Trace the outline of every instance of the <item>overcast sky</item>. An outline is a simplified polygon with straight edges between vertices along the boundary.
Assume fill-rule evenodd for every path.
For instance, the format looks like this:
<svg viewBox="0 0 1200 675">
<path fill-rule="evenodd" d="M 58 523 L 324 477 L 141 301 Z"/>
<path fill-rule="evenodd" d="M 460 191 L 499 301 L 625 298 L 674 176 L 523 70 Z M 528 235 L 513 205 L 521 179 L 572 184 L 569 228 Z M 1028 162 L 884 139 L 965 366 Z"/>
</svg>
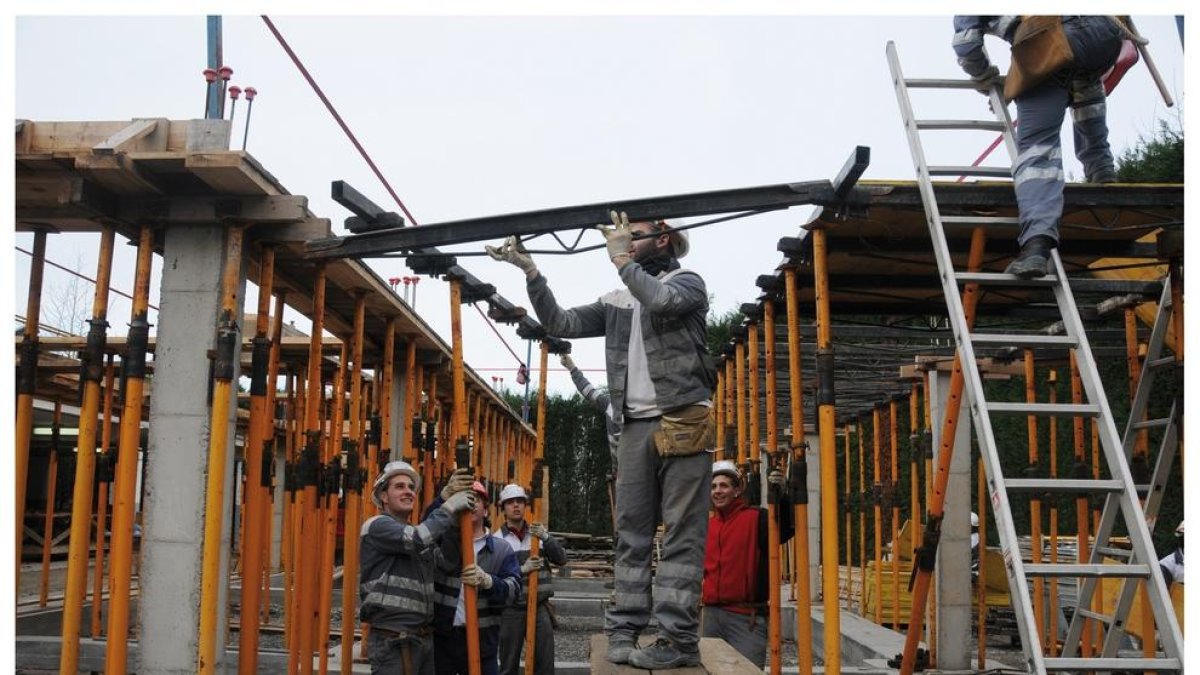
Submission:
<svg viewBox="0 0 1200 675">
<path fill-rule="evenodd" d="M 950 16 L 721 16 L 299 17 L 280 14 L 271 17 L 420 224 L 593 202 L 833 178 L 857 144 L 872 148 L 866 179 L 910 180 L 915 177 L 888 71 L 884 46 L 893 39 L 909 77 L 957 77 Z M 16 17 L 13 116 L 38 121 L 202 117 L 207 22 L 199 15 L 169 17 Z M 340 225 L 349 213 L 328 198 L 331 180 L 345 180 L 386 208 L 399 211 L 258 16 L 224 16 L 224 62 L 236 71 L 231 83 L 257 89 L 246 149 L 292 193 L 309 196 L 311 211 Z M 692 254 L 682 262 L 705 277 L 717 313 L 756 299 L 755 277 L 772 271 L 782 256 L 774 249 L 780 236 L 794 236 L 812 212 L 804 208 L 692 230 Z M 1137 65 L 1109 100 L 1110 141 L 1118 155 L 1183 109 L 1183 51 L 1173 16 L 1134 16 L 1178 105 L 1165 109 L 1145 68 Z M 536 257 L 563 305 L 588 303 L 620 283 L 603 250 L 571 256 Z M 517 363 L 474 310 L 463 309 L 467 365 L 513 387 Z M 528 307 L 522 275 L 516 268 L 484 258 L 460 258 L 460 263 L 512 301 Z M 48 258 L 93 277 L 98 236 L 51 236 Z M 449 342 L 447 284 L 427 278 L 418 287 L 417 310 Z M 917 105 L 927 118 L 988 117 L 983 97 L 962 92 Z M 969 164 L 992 139 L 986 134 L 957 134 L 930 148 L 933 162 Z M 602 339 L 574 340 L 575 360 L 602 383 Z M 29 257 L 14 250 L 14 313 L 24 314 Z M 132 292 L 133 250 L 122 245 L 112 284 Z M 114 295 L 109 313 L 114 335 L 125 332 L 129 303 Z M 371 262 L 382 278 L 411 274 L 400 259 Z M 51 268 L 46 271 L 47 294 L 66 283 L 67 275 Z M 566 373 L 551 371 L 550 390 L 572 392 Z M 527 348 L 510 327 L 498 328 L 523 359 Z M 245 100 L 238 103 L 233 146 L 241 147 Z M 989 51 L 1002 68 L 1008 63 L 1004 43 L 989 40 Z M 1079 178 L 1067 135 L 1067 176 Z M 14 245 L 30 249 L 32 235 L 18 234 Z M 582 243 L 600 244 L 600 235 L 591 231 Z M 451 248 L 481 250 L 482 244 Z"/>
</svg>

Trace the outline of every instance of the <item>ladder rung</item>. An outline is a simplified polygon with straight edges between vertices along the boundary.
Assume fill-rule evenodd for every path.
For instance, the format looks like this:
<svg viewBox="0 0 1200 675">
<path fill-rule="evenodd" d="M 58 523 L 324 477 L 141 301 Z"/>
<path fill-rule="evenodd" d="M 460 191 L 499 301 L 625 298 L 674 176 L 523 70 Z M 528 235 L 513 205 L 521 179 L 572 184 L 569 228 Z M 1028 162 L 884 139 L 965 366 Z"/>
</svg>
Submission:
<svg viewBox="0 0 1200 675">
<path fill-rule="evenodd" d="M 1182 671 L 1182 664 L 1180 659 L 1174 658 L 1063 658 L 1045 658 L 1043 662 L 1047 671 Z"/>
<path fill-rule="evenodd" d="M 1099 416 L 1100 406 L 1092 404 L 1068 404 L 1026 403 L 991 402 L 987 404 L 988 412 L 1006 414 L 1023 414 L 1039 416 Z"/>
<path fill-rule="evenodd" d="M 1175 366 L 1177 363 L 1177 359 L 1173 356 L 1167 356 L 1150 361 L 1146 366 L 1151 369 L 1156 369 Z M 944 217 L 942 221 L 946 221 Z"/>
<path fill-rule="evenodd" d="M 1057 285 L 1057 277 L 1050 275 L 1033 279 L 1023 279 L 1012 274 L 977 272 L 956 272 L 955 277 L 961 283 L 978 283 L 999 286 L 1036 287 L 1051 287 Z"/>
<path fill-rule="evenodd" d="M 1113 547 L 1096 547 L 1095 551 L 1101 555 L 1116 558 L 1130 559 L 1134 556 L 1132 550 Z"/>
<path fill-rule="evenodd" d="M 1002 123 L 992 120 L 929 120 L 916 120 L 916 128 L 920 130 L 965 130 L 1004 131 L 1005 127 Z"/>
<path fill-rule="evenodd" d="M 1100 613 L 1085 609 L 1076 609 L 1075 613 L 1087 619 L 1098 621 L 1106 625 L 1111 624 L 1112 620 L 1112 617 Z"/>
<path fill-rule="evenodd" d="M 973 89 L 978 91 L 978 84 L 972 80 L 966 79 L 943 79 L 921 78 L 904 79 L 905 85 L 909 88 Z"/>
<path fill-rule="evenodd" d="M 975 176 L 999 178 L 1011 178 L 1011 169 L 1007 167 L 973 166 L 964 165 L 936 165 L 927 167 L 930 176 Z"/>
<path fill-rule="evenodd" d="M 1073 347 L 1077 346 L 1077 341 L 1069 336 L 1034 334 L 977 333 L 971 335 L 972 343 L 979 344 L 1031 347 L 1042 346 L 1060 346 Z"/>
<path fill-rule="evenodd" d="M 1014 217 L 964 216 L 957 216 L 944 215 L 940 218 L 944 225 L 981 226 L 987 225 L 1018 226 L 1020 223 L 1019 218 Z"/>
<path fill-rule="evenodd" d="M 1092 479 L 1084 480 L 1056 479 L 1005 479 L 1005 487 L 1009 490 L 1034 491 L 1045 492 L 1070 493 L 1115 492 L 1123 490 L 1124 484 L 1118 480 L 1100 480 Z"/>
<path fill-rule="evenodd" d="M 1044 577 L 1085 577 L 1128 578 L 1133 577 L 1144 578 L 1149 576 L 1149 567 L 1143 564 L 1123 565 L 1089 564 L 1025 564 L 1024 568 L 1027 576 Z"/>
<path fill-rule="evenodd" d="M 1132 427 L 1136 430 L 1155 428 L 1167 426 L 1171 423 L 1172 418 L 1156 418 L 1133 423 Z"/>
</svg>

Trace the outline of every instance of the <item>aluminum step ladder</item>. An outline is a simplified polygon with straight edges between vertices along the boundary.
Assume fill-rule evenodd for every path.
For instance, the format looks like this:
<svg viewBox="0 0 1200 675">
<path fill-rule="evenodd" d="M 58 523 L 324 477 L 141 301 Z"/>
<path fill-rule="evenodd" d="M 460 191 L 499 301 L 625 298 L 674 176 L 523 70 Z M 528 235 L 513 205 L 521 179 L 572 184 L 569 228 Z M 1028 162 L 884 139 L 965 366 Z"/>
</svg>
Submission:
<svg viewBox="0 0 1200 675">
<path fill-rule="evenodd" d="M 1169 599 L 1134 484 L 1087 338 L 1057 249 L 1052 250 L 1050 275 L 1026 281 L 1010 274 L 982 272 L 966 273 L 955 270 L 944 230 L 944 226 L 1012 226 L 1014 218 L 941 217 L 932 177 L 966 175 L 1011 179 L 1010 169 L 992 167 L 932 166 L 927 163 L 921 140 L 922 131 L 995 130 L 1002 132 L 1011 158 L 1017 156 L 1013 125 L 998 85 L 987 92 L 996 120 L 926 120 L 915 118 L 909 94 L 910 89 L 958 89 L 977 97 L 976 84 L 968 79 L 905 79 L 894 43 L 887 43 L 887 57 L 912 156 L 964 378 L 964 393 L 987 474 L 987 479 L 1020 636 L 1032 672 L 1139 670 L 1183 672 L 1182 639 Z M 1075 352 L 1087 403 L 1061 404 L 987 401 L 985 395 L 973 344 L 1002 342 L 1019 346 L 1046 346 L 1051 338 L 1043 334 L 994 336 L 972 332 L 965 313 L 959 286 L 968 284 L 1048 289 L 1054 294 L 1066 335 L 1053 337 L 1053 344 L 1070 348 Z M 1123 577 L 1149 580 L 1151 604 L 1165 655 L 1161 658 L 1048 658 L 1042 651 L 1032 604 L 1030 578 L 1063 576 L 1094 580 L 1103 577 Z M 1122 565 L 1100 565 L 1088 563 L 1030 564 L 1022 560 L 1010 504 L 1010 493 L 1105 493 L 1112 522 L 1120 514 L 1129 532 L 1132 553 Z M 1097 419 L 1103 459 L 1110 477 L 1098 480 L 1073 480 L 1005 477 L 991 423 L 992 414 L 1085 416 Z M 1097 548 L 1109 548 L 1107 537 L 1097 540 Z"/>
<path fill-rule="evenodd" d="M 1148 484 L 1136 486 L 1143 497 L 1143 514 L 1152 531 L 1178 449 L 1180 404 L 1177 397 L 1166 417 L 1145 419 L 1149 401 L 1156 377 L 1166 370 L 1181 367 L 1174 356 L 1163 356 L 1165 340 L 1172 318 L 1171 284 L 1169 278 L 1164 280 L 1164 287 L 1152 329 L 1125 432 L 1123 446 L 1126 459 L 1131 459 L 1138 434 L 1143 429 L 1162 427 L 1166 429 L 1160 440 L 1155 466 Z M 1079 590 L 1079 606 L 1071 620 L 1063 646 L 1063 656 L 1072 657 L 1080 650 L 1085 619 L 1096 621 L 1106 628 L 1101 656 L 1109 659 L 1116 655 L 1125 635 L 1124 630 L 1139 583 L 1133 580 L 1123 582 L 1111 617 L 1090 610 L 1097 583 L 1097 579 L 1086 579 Z M 1113 529 L 1119 505 L 1107 497 L 1096 536 L 1098 541 L 1107 540 Z M 1104 558 L 1127 559 L 1130 552 L 1124 549 L 1092 547 L 1089 564 L 1102 564 Z"/>
</svg>

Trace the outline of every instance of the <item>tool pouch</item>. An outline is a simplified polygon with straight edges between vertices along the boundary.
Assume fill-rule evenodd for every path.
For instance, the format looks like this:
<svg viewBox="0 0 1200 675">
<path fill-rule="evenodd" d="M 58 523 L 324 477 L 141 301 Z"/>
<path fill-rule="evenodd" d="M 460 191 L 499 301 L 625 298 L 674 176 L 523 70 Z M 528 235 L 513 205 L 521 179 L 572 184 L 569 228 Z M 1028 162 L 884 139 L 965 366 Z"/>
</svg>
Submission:
<svg viewBox="0 0 1200 675">
<path fill-rule="evenodd" d="M 1073 62 L 1074 56 L 1062 24 L 1062 16 L 1024 16 L 1016 31 L 1011 49 L 1011 64 L 1005 79 L 1004 90 L 1005 99 L 1010 101 L 1039 84 L 1052 75 Z"/>
<path fill-rule="evenodd" d="M 711 407 L 697 404 L 670 411 L 661 417 L 659 429 L 653 433 L 654 443 L 660 456 L 691 456 L 707 450 L 714 445 L 716 432 L 716 423 Z"/>
</svg>

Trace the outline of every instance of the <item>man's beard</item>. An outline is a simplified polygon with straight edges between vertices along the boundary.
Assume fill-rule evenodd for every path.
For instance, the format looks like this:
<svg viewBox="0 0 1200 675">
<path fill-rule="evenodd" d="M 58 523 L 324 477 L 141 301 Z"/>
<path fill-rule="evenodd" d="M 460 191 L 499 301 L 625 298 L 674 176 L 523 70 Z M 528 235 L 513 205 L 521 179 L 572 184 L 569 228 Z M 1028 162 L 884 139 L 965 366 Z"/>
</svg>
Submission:
<svg viewBox="0 0 1200 675">
<path fill-rule="evenodd" d="M 669 253 L 661 253 L 648 258 L 644 260 L 637 261 L 645 271 L 653 276 L 656 276 L 669 269 L 673 258 Z"/>
</svg>

